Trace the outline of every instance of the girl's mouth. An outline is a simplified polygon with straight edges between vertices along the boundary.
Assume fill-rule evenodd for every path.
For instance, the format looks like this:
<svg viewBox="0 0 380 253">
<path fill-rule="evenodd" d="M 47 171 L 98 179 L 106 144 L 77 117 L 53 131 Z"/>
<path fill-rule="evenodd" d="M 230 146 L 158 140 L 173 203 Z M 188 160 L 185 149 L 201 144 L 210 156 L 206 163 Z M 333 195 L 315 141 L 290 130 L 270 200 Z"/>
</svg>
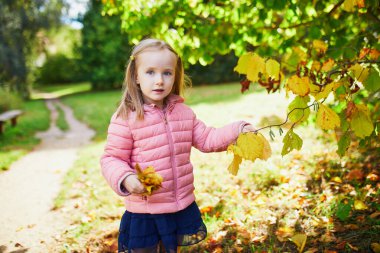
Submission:
<svg viewBox="0 0 380 253">
<path fill-rule="evenodd" d="M 159 92 L 159 93 L 164 91 L 164 89 L 156 89 L 152 90 L 155 92 Z"/>
</svg>

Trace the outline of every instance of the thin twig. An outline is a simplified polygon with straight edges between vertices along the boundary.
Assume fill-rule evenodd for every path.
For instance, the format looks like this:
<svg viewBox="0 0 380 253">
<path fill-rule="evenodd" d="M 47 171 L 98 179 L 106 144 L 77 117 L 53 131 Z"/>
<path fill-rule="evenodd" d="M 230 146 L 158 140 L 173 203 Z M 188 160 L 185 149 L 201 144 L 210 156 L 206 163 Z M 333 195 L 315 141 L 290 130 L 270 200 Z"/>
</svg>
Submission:
<svg viewBox="0 0 380 253">
<path fill-rule="evenodd" d="M 281 127 L 281 126 L 286 124 L 289 120 L 289 115 L 294 111 L 298 109 L 299 110 L 303 110 L 303 111 L 315 105 L 315 103 L 319 103 L 315 101 L 313 103 L 306 107 L 302 108 L 295 108 L 293 109 L 288 113 L 286 118 L 284 122 L 280 124 L 275 124 L 266 126 L 255 130 L 255 132 L 257 132 L 264 129 L 274 127 Z M 296 123 L 298 123 L 298 121 L 296 122 L 292 125 L 292 129 Z M 325 99 L 320 103 L 321 105 L 325 100 Z M 303 115 L 301 118 L 302 119 Z"/>
</svg>

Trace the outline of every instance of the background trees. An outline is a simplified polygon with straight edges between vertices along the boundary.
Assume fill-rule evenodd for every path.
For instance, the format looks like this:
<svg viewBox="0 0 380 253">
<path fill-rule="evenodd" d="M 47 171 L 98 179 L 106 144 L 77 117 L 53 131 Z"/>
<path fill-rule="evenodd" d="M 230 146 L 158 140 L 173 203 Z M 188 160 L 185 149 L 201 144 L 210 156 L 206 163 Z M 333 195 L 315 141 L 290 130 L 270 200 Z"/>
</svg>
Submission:
<svg viewBox="0 0 380 253">
<path fill-rule="evenodd" d="M 93 0 L 90 3 L 89 9 L 83 17 L 82 44 L 79 49 L 81 57 L 81 67 L 85 75 L 85 79 L 91 82 L 93 88 L 98 90 L 105 89 L 116 88 L 121 87 L 124 73 L 123 71 L 129 55 L 131 48 L 128 42 L 128 38 L 125 32 L 121 31 L 121 21 L 119 17 L 104 16 L 101 14 L 102 6 L 101 1 Z"/>
<path fill-rule="evenodd" d="M 0 72 L 0 87 L 5 87 L 12 91 L 16 91 L 24 97 L 28 96 L 27 82 L 28 72 L 28 65 L 30 62 L 30 55 L 32 47 L 36 45 L 35 40 L 37 33 L 40 29 L 50 27 L 59 23 L 64 0 L 42 0 L 32 1 L 12 0 L 0 1 L 0 63 L 1 67 Z"/>
</svg>

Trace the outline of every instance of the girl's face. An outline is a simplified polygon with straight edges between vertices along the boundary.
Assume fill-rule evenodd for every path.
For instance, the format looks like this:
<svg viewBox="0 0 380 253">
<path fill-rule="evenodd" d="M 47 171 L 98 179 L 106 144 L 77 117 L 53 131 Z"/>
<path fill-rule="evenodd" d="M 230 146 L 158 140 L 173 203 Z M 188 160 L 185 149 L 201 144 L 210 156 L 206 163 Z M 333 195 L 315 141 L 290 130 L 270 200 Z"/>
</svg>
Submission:
<svg viewBox="0 0 380 253">
<path fill-rule="evenodd" d="M 163 108 L 164 99 L 171 93 L 172 89 L 175 79 L 175 72 L 177 61 L 177 57 L 174 53 L 167 49 L 149 49 L 141 53 L 140 53 L 136 59 L 137 69 L 137 84 L 140 86 L 145 104 L 156 104 L 159 108 Z"/>
</svg>

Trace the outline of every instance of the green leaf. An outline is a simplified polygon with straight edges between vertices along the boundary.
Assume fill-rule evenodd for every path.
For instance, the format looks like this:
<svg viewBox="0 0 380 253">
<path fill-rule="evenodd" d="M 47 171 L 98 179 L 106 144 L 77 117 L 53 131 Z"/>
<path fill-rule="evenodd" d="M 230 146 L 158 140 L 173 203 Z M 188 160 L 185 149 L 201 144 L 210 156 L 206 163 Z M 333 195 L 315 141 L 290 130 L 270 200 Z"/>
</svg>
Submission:
<svg viewBox="0 0 380 253">
<path fill-rule="evenodd" d="M 338 142 L 338 148 L 337 152 L 340 157 L 343 157 L 345 154 L 349 146 L 350 146 L 351 140 L 349 132 L 345 132 L 340 138 Z"/>
<path fill-rule="evenodd" d="M 343 132 L 346 132 L 349 128 L 350 125 L 346 118 L 345 112 L 343 110 L 343 112 L 339 114 L 340 120 L 341 120 L 341 124 L 340 127 Z"/>
<path fill-rule="evenodd" d="M 288 108 L 288 112 L 291 112 L 290 116 L 289 114 L 289 119 L 293 122 L 302 122 L 308 119 L 308 118 L 310 114 L 310 109 L 305 107 L 309 106 L 308 105 L 307 103 L 310 101 L 310 97 L 308 96 L 300 97 L 302 96 L 298 96 L 289 104 Z M 297 108 L 305 108 L 307 109 L 295 109 Z"/>
<path fill-rule="evenodd" d="M 370 71 L 369 75 L 365 81 L 364 80 L 364 85 L 367 90 L 371 92 L 374 92 L 380 89 L 380 75 L 378 71 L 374 68 L 373 67 Z"/>
<path fill-rule="evenodd" d="M 309 32 L 309 37 L 312 39 L 319 39 L 321 36 L 321 28 L 318 26 L 311 26 Z"/>
<path fill-rule="evenodd" d="M 353 202 L 352 200 L 346 201 L 348 200 L 344 200 L 338 203 L 340 204 L 337 205 L 336 216 L 342 221 L 346 221 L 349 216 L 351 209 L 352 211 L 352 206 Z"/>
<path fill-rule="evenodd" d="M 295 133 L 293 132 L 293 128 L 291 128 L 286 134 L 283 139 L 284 146 L 283 147 L 281 154 L 283 156 L 287 154 L 294 149 L 300 150 L 303 144 L 303 140 Z"/>
<path fill-rule="evenodd" d="M 343 56 L 348 59 L 353 59 L 356 55 L 356 54 L 355 50 L 352 50 L 352 49 L 348 44 L 346 49 L 343 49 Z"/>
<path fill-rule="evenodd" d="M 357 137 L 362 138 L 369 136 L 373 132 L 374 128 L 372 121 L 370 117 L 368 108 L 364 105 L 356 105 L 357 110 L 352 114 L 352 118 L 350 124 L 352 129 Z"/>
<path fill-rule="evenodd" d="M 342 95 L 345 95 L 347 92 L 346 86 L 344 85 L 341 86 L 335 90 L 335 97 L 338 101 L 340 99 L 338 98 Z"/>
</svg>

